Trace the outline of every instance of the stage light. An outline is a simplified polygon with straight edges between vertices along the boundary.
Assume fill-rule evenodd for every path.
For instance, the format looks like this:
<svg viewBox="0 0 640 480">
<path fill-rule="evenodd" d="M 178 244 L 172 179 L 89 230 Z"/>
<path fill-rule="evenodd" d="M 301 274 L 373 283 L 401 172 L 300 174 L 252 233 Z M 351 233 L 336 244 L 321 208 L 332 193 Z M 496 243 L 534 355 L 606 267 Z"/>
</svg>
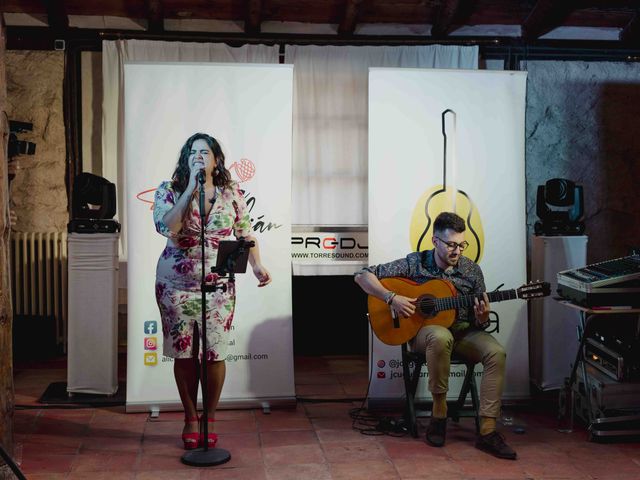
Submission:
<svg viewBox="0 0 640 480">
<path fill-rule="evenodd" d="M 120 231 L 120 224 L 113 219 L 116 212 L 116 190 L 115 185 L 104 178 L 90 173 L 81 173 L 74 178 L 72 197 L 72 219 L 68 226 L 68 232 L 85 233 L 111 233 Z"/>
<path fill-rule="evenodd" d="M 583 213 L 583 188 L 570 180 L 558 178 L 547 180 L 545 185 L 538 186 L 536 212 L 541 221 L 535 223 L 534 228 L 536 235 L 580 235 L 584 233 L 585 227 L 584 222 L 581 221 Z"/>
</svg>

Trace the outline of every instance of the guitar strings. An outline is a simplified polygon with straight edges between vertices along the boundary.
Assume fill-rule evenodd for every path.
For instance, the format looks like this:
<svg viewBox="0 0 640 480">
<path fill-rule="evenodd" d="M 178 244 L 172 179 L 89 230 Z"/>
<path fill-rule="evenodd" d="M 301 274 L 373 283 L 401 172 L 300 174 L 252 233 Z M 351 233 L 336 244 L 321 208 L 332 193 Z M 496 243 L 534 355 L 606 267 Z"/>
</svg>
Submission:
<svg viewBox="0 0 640 480">
<path fill-rule="evenodd" d="M 432 311 L 435 310 L 440 311 L 454 309 L 460 306 L 472 306 L 475 298 L 482 300 L 483 298 L 482 294 L 474 294 L 470 295 L 463 295 L 454 297 L 440 298 L 427 297 L 419 300 L 419 305 L 422 310 Z M 491 292 L 490 299 L 492 301 L 499 301 L 513 297 L 513 293 L 509 291 L 503 291 L 499 292 Z M 495 293 L 500 295 L 491 295 Z"/>
</svg>

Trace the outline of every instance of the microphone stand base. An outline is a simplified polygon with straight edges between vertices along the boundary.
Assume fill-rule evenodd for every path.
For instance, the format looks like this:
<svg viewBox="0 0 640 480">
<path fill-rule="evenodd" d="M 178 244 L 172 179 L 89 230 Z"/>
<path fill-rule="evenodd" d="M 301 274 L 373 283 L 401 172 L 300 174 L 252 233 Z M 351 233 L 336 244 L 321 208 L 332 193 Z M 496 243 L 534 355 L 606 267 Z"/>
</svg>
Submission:
<svg viewBox="0 0 640 480">
<path fill-rule="evenodd" d="M 228 462 L 231 458 L 230 452 L 221 448 L 213 448 L 205 450 L 204 448 L 200 448 L 191 450 L 184 453 L 181 458 L 182 463 L 190 466 L 199 467 L 203 467 L 219 465 Z"/>
</svg>

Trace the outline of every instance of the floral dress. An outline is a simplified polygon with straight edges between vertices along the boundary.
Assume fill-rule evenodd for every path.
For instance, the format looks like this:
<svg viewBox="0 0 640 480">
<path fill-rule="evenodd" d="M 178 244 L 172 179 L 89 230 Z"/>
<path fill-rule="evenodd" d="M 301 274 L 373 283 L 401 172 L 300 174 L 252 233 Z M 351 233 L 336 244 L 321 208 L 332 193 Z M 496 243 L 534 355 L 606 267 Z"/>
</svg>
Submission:
<svg viewBox="0 0 640 480">
<path fill-rule="evenodd" d="M 182 229 L 178 234 L 171 232 L 163 221 L 163 217 L 176 203 L 180 195 L 174 188 L 171 181 L 161 183 L 156 191 L 153 212 L 157 232 L 168 237 L 166 246 L 159 258 L 157 266 L 155 291 L 163 328 L 163 355 L 174 358 L 192 358 L 194 344 L 194 325 L 198 323 L 198 330 L 202 333 L 201 316 L 201 271 L 200 220 L 198 195 L 194 195 L 184 218 Z M 211 273 L 211 267 L 215 266 L 219 241 L 230 238 L 232 232 L 236 238 L 251 235 L 251 223 L 248 208 L 237 183 L 233 183 L 230 187 L 217 191 L 217 198 L 206 219 L 205 236 L 205 283 L 212 283 L 217 280 L 217 274 Z M 207 343 L 207 357 L 208 361 L 225 359 L 235 307 L 235 286 L 228 284 L 225 293 L 219 289 L 206 295 Z M 227 283 L 226 279 L 220 279 L 219 284 Z"/>
</svg>

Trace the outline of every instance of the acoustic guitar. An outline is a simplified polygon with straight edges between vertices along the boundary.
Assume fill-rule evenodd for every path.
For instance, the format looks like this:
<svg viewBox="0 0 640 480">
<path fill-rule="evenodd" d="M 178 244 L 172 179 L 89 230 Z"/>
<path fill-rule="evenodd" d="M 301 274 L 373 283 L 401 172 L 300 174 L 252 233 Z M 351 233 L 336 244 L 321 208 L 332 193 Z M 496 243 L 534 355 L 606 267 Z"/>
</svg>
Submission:
<svg viewBox="0 0 640 480">
<path fill-rule="evenodd" d="M 464 306 L 473 308 L 474 298 L 483 299 L 482 294 L 458 295 L 454 286 L 451 282 L 440 279 L 435 279 L 419 284 L 407 279 L 398 277 L 391 277 L 380 280 L 387 289 L 405 297 L 417 298 L 415 313 L 407 318 L 395 318 L 389 305 L 379 298 L 369 295 L 368 300 L 369 319 L 372 328 L 379 340 L 388 345 L 399 345 L 413 338 L 421 327 L 431 325 L 438 325 L 448 328 L 453 324 L 456 318 L 458 308 Z M 550 285 L 546 282 L 536 282 L 527 284 L 515 289 L 486 292 L 490 303 L 516 299 L 528 300 L 534 298 L 543 297 L 550 294 Z"/>
</svg>

